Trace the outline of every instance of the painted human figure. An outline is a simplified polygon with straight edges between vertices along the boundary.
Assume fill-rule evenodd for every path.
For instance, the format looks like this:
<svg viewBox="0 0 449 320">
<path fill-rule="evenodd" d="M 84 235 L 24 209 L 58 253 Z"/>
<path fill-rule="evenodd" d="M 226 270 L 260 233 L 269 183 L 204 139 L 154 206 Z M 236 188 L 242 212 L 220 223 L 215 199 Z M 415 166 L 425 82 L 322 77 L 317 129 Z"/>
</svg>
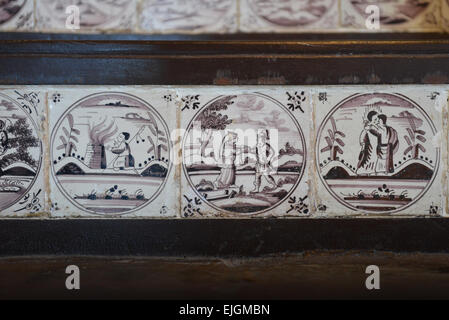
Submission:
<svg viewBox="0 0 449 320">
<path fill-rule="evenodd" d="M 255 174 L 254 189 L 250 192 L 256 193 L 260 192 L 261 183 L 264 176 L 274 190 L 277 186 L 276 182 L 272 175 L 275 171 L 272 166 L 271 162 L 275 154 L 273 149 L 270 144 L 269 138 L 269 134 L 268 130 L 263 129 L 259 129 L 257 135 L 257 143 L 255 149 L 256 161 L 255 168 L 256 172 Z"/>
<path fill-rule="evenodd" d="M 394 162 L 393 157 L 399 147 L 398 135 L 396 130 L 389 126 L 387 126 L 387 117 L 383 114 L 379 114 L 375 111 L 370 111 L 367 117 L 367 121 L 360 137 L 361 150 L 357 167 L 357 174 L 375 175 L 392 173 L 394 170 Z"/>
<path fill-rule="evenodd" d="M 6 128 L 6 123 L 2 120 L 0 120 L 0 156 L 4 154 L 7 151 L 8 147 L 8 136 Z"/>
<path fill-rule="evenodd" d="M 115 140 L 113 146 L 111 150 L 113 153 L 118 155 L 113 165 L 114 170 L 123 170 L 126 168 L 134 168 L 134 157 L 132 156 L 131 149 L 128 142 L 130 135 L 128 132 L 121 132 Z"/>
<path fill-rule="evenodd" d="M 399 147 L 399 143 L 397 131 L 391 127 L 387 125 L 387 119 L 386 115 L 382 114 L 378 116 L 379 122 L 377 129 L 378 142 L 377 153 L 376 173 L 381 173 L 385 174 L 394 172 L 394 160 L 393 158 Z"/>
<path fill-rule="evenodd" d="M 220 189 L 232 187 L 237 187 L 235 186 L 236 174 L 236 168 L 235 163 L 237 151 L 236 145 L 237 139 L 237 134 L 233 132 L 228 132 L 223 139 L 220 148 L 219 154 L 221 162 L 221 169 L 220 174 L 217 178 L 214 183 L 215 188 Z"/>
<path fill-rule="evenodd" d="M 361 150 L 359 154 L 358 162 L 356 171 L 358 175 L 370 175 L 375 174 L 376 170 L 377 157 L 377 153 L 373 152 L 373 148 L 377 148 L 378 138 L 378 134 L 376 130 L 378 123 L 379 123 L 378 114 L 376 111 L 370 111 L 367 115 L 367 119 L 364 123 L 364 127 L 360 135 L 359 142 L 360 142 Z"/>
</svg>

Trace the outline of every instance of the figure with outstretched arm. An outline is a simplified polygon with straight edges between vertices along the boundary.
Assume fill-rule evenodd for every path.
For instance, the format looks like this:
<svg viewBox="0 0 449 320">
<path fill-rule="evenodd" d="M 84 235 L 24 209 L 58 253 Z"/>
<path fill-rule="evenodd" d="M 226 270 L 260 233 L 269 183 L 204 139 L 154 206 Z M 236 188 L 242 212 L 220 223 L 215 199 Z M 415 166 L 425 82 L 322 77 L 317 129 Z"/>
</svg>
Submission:
<svg viewBox="0 0 449 320">
<path fill-rule="evenodd" d="M 117 157 L 113 165 L 114 170 L 125 170 L 125 168 L 134 168 L 134 157 L 132 156 L 131 149 L 128 142 L 130 135 L 128 132 L 121 132 L 117 137 L 114 142 L 114 144 L 111 150 L 114 154 L 117 154 Z"/>
<path fill-rule="evenodd" d="M 272 175 L 275 171 L 272 166 L 271 162 L 275 155 L 274 151 L 270 144 L 269 138 L 269 134 L 268 130 L 264 129 L 259 129 L 257 135 L 257 142 L 256 146 L 253 150 L 256 156 L 256 161 L 255 168 L 256 172 L 255 174 L 254 189 L 250 192 L 255 193 L 259 193 L 263 176 L 266 179 L 273 189 L 277 188 L 276 182 Z"/>
</svg>

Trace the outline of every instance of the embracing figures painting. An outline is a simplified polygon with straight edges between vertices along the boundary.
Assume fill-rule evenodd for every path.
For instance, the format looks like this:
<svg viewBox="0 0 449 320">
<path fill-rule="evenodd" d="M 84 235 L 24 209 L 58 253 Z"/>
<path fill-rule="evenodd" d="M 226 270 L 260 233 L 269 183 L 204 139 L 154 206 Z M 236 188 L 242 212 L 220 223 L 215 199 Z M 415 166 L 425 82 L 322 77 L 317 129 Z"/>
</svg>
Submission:
<svg viewBox="0 0 449 320">
<path fill-rule="evenodd" d="M 419 199 L 431 185 L 439 162 L 439 146 L 433 143 L 433 138 L 438 134 L 430 117 L 424 109 L 414 101 L 402 94 L 382 92 L 371 93 L 356 93 L 348 96 L 335 105 L 327 113 L 323 112 L 324 120 L 320 126 L 317 138 L 317 165 L 320 171 L 321 180 L 326 188 L 340 204 L 348 208 L 365 213 L 375 213 L 384 212 L 395 213 L 403 210 Z"/>
<path fill-rule="evenodd" d="M 360 140 L 361 150 L 358 158 L 357 171 L 357 175 L 375 175 L 392 173 L 394 170 L 394 156 L 399 148 L 399 143 L 397 131 L 387 124 L 387 116 L 376 111 L 373 110 L 368 112 L 366 119 L 364 123 L 364 127 L 360 135 Z"/>
</svg>

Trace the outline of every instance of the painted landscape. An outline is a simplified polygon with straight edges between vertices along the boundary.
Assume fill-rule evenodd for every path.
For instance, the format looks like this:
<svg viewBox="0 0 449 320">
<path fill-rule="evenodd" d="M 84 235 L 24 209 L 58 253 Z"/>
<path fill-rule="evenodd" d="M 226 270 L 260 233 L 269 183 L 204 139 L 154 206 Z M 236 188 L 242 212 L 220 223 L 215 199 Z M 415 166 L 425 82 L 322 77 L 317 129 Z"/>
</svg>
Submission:
<svg viewBox="0 0 449 320">
<path fill-rule="evenodd" d="M 105 93 L 92 96 L 72 107 L 60 120 L 52 137 L 52 152 L 53 170 L 56 181 L 66 195 L 78 205 L 90 212 L 101 213 L 123 213 L 139 207 L 152 200 L 161 188 L 167 176 L 170 165 L 168 131 L 158 114 L 142 101 L 125 94 L 109 94 Z"/>
<path fill-rule="evenodd" d="M 46 15 L 51 15 L 51 17 L 57 20 L 61 23 L 65 23 L 67 16 L 66 9 L 68 6 L 75 5 L 80 9 L 80 27 L 94 27 L 102 25 L 118 19 L 123 12 L 131 5 L 133 5 L 133 1 L 123 0 L 98 0 L 94 1 L 88 0 L 60 0 L 56 1 L 52 0 L 38 0 L 43 3 L 41 4 L 46 10 Z"/>
<path fill-rule="evenodd" d="M 226 15 L 232 7 L 233 0 L 197 0 L 193 1 L 175 0 L 158 0 L 146 2 L 143 7 L 144 26 L 157 30 L 193 30 L 207 26 L 214 25 Z"/>
<path fill-rule="evenodd" d="M 0 0 L 0 25 L 6 23 L 19 13 L 22 8 L 23 8 L 27 1 L 32 1 L 30 0 Z"/>
<path fill-rule="evenodd" d="M 288 0 L 249 0 L 251 8 L 257 15 L 274 24 L 287 27 L 300 26 L 311 24 L 319 20 L 335 5 L 337 5 L 337 1 L 333 0 L 298 0 L 294 1 Z"/>
<path fill-rule="evenodd" d="M 9 207 L 25 195 L 30 188 L 39 170 L 41 163 L 41 145 L 35 124 L 24 110 L 12 99 L 0 93 L 0 211 Z"/>
<path fill-rule="evenodd" d="M 244 215 L 252 214 L 270 209 L 282 201 L 296 186 L 303 173 L 305 159 L 304 140 L 301 130 L 293 119 L 277 102 L 258 94 L 243 94 L 241 95 L 220 97 L 205 107 L 193 121 L 185 140 L 183 148 L 184 167 L 190 183 L 200 196 L 213 206 L 219 209 Z"/>
<path fill-rule="evenodd" d="M 374 212 L 382 212 L 395 211 L 411 204 L 419 198 L 432 181 L 438 162 L 438 150 L 432 145 L 432 139 L 435 134 L 435 128 L 423 110 L 405 98 L 391 94 L 379 94 L 360 95 L 345 102 L 328 115 L 328 119 L 320 128 L 317 153 L 320 175 L 328 189 L 341 203 L 355 210 Z"/>
<path fill-rule="evenodd" d="M 381 0 L 377 1 L 365 0 L 351 0 L 351 3 L 357 10 L 361 15 L 365 16 L 365 10 L 367 6 L 372 5 L 377 5 L 381 8 L 380 13 L 381 15 L 380 20 L 381 24 L 388 25 L 394 25 L 406 23 L 411 21 L 426 10 L 431 4 L 432 0 Z"/>
</svg>

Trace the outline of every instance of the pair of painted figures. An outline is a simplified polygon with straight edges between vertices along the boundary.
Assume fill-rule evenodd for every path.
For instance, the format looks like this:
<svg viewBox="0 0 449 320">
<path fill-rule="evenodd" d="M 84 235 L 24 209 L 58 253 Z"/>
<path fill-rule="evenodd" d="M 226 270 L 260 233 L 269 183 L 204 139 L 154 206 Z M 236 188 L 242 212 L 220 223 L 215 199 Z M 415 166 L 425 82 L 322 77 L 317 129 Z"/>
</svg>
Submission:
<svg viewBox="0 0 449 320">
<path fill-rule="evenodd" d="M 394 155 L 397 151 L 399 147 L 399 141 L 397 131 L 387 124 L 387 116 L 376 111 L 369 111 L 367 117 L 364 127 L 360 135 L 360 140 L 361 150 L 359 154 L 357 168 L 357 175 L 385 175 L 394 172 Z M 256 159 L 254 188 L 251 192 L 259 192 L 263 176 L 274 190 L 277 186 L 275 180 L 272 175 L 275 171 L 272 166 L 271 163 L 275 153 L 269 142 L 269 134 L 268 130 L 262 129 L 258 131 L 256 148 L 244 148 L 245 152 L 255 154 Z M 235 161 L 238 153 L 243 151 L 237 151 L 237 134 L 229 131 L 223 139 L 220 149 L 220 158 L 222 162 L 220 174 L 214 183 L 216 189 L 234 188 L 236 179 L 236 168 Z"/>
<path fill-rule="evenodd" d="M 220 147 L 221 171 L 214 183 L 215 189 L 238 188 L 235 184 L 236 180 L 236 165 L 235 163 L 237 155 L 242 153 L 255 155 L 256 162 L 255 165 L 255 172 L 254 189 L 251 191 L 255 193 L 259 193 L 263 176 L 271 186 L 271 189 L 275 189 L 277 186 L 276 182 L 272 175 L 276 171 L 272 166 L 272 160 L 275 155 L 274 149 L 270 145 L 269 131 L 265 129 L 259 129 L 257 135 L 257 142 L 255 147 L 251 148 L 246 146 L 238 151 L 236 143 L 238 136 L 235 132 L 228 132 L 223 139 Z"/>
<path fill-rule="evenodd" d="M 357 175 L 385 175 L 394 171 L 394 163 L 393 158 L 399 147 L 399 143 L 397 131 L 391 127 L 387 125 L 387 118 L 384 114 L 380 114 L 376 111 L 369 111 L 365 124 L 360 136 L 360 141 L 361 149 L 358 160 L 357 171 Z"/>
</svg>

